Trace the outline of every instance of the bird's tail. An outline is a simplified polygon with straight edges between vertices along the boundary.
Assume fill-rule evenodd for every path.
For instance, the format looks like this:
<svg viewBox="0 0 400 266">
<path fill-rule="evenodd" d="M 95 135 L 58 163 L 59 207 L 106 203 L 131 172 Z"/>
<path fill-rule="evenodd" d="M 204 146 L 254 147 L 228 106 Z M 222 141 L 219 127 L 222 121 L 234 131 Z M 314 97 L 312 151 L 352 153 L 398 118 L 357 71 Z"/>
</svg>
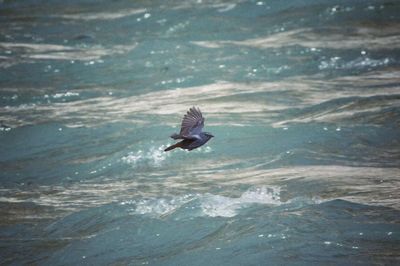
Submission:
<svg viewBox="0 0 400 266">
<path fill-rule="evenodd" d="M 181 147 L 181 143 L 179 142 L 177 143 L 172 145 L 168 147 L 164 150 L 166 152 L 174 149 L 178 147 Z"/>
</svg>

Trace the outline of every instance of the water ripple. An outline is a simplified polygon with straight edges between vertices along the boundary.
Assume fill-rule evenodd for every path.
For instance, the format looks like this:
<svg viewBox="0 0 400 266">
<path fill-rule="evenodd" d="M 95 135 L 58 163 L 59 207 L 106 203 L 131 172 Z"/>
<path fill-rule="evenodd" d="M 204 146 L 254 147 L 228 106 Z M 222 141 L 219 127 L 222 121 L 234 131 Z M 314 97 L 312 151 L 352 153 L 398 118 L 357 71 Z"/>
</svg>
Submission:
<svg viewBox="0 0 400 266">
<path fill-rule="evenodd" d="M 245 46 L 264 49 L 271 48 L 278 48 L 298 45 L 314 49 L 318 48 L 339 49 L 343 50 L 348 49 L 366 49 L 373 50 L 388 49 L 387 43 L 390 43 L 390 49 L 396 49 L 400 48 L 400 38 L 398 34 L 398 25 L 390 25 L 388 26 L 383 26 L 378 29 L 374 28 L 363 27 L 351 28 L 350 34 L 344 33 L 341 28 L 330 27 L 321 29 L 303 28 L 276 33 L 263 37 L 238 41 L 229 40 L 219 41 L 193 41 L 193 43 L 202 47 L 211 48 L 220 48 L 229 45 Z M 374 39 L 369 37 L 374 35 Z"/>
<path fill-rule="evenodd" d="M 16 64 L 23 63 L 30 59 L 41 60 L 68 60 L 85 61 L 98 60 L 103 57 L 118 54 L 124 54 L 134 49 L 138 44 L 124 45 L 115 45 L 108 48 L 98 45 L 89 46 L 83 47 L 52 44 L 19 43 L 1 42 L 0 45 L 0 50 L 4 49 L 5 50 L 12 51 L 15 56 L 11 55 L 6 57 L 6 63 L 2 67 L 9 67 Z"/>
<path fill-rule="evenodd" d="M 396 75 L 397 71 L 392 72 L 374 72 L 357 77 L 357 83 L 352 82 L 354 77 L 342 77 L 325 81 L 301 77 L 272 82 L 235 83 L 223 81 L 207 85 L 159 91 L 121 98 L 112 95 L 83 99 L 73 97 L 72 101 L 43 104 L 37 104 L 0 107 L 0 115 L 4 117 L 4 122 L 11 127 L 16 127 L 31 124 L 42 123 L 46 121 L 58 121 L 72 127 L 79 126 L 97 126 L 104 123 L 115 122 L 125 122 L 143 124 L 148 123 L 147 115 L 157 115 L 161 124 L 176 125 L 176 114 L 182 113 L 191 105 L 208 106 L 206 111 L 209 125 L 221 125 L 246 126 L 258 121 L 258 123 L 271 124 L 275 127 L 282 127 L 289 123 L 307 123 L 313 121 L 355 123 L 359 118 L 361 123 L 365 123 L 369 116 L 368 123 L 375 124 L 385 123 L 379 117 L 388 117 L 381 112 L 387 112 L 388 108 L 398 108 L 400 102 Z M 326 86 L 340 87 L 346 90 L 326 90 Z M 75 91 L 70 91 L 57 95 L 76 95 Z M 380 89 L 376 90 L 377 85 Z"/>
</svg>

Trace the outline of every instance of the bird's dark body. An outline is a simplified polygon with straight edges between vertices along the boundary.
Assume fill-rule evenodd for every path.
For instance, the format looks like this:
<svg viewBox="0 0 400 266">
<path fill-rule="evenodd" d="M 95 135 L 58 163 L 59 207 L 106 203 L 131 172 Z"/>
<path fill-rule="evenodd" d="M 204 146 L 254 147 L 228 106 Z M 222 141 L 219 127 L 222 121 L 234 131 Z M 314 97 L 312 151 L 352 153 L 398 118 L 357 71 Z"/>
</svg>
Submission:
<svg viewBox="0 0 400 266">
<path fill-rule="evenodd" d="M 176 140 L 181 139 L 183 140 L 168 147 L 163 151 L 169 151 L 173 149 L 178 148 L 185 149 L 190 151 L 203 145 L 210 140 L 213 136 L 212 134 L 205 132 L 201 132 L 204 125 L 204 119 L 200 110 L 193 107 L 187 113 L 184 117 L 182 122 L 180 134 L 175 133 L 170 137 Z"/>
<path fill-rule="evenodd" d="M 181 141 L 171 146 L 164 150 L 166 151 L 173 150 L 171 149 L 178 148 L 185 149 L 190 151 L 203 145 L 212 137 L 202 136 L 202 139 L 198 140 L 199 139 L 184 139 Z"/>
<path fill-rule="evenodd" d="M 191 148 L 189 148 L 193 142 L 196 142 L 193 140 L 185 139 L 175 144 L 170 146 L 163 151 L 169 151 L 173 149 L 178 148 L 178 147 L 184 149 L 191 150 Z"/>
</svg>

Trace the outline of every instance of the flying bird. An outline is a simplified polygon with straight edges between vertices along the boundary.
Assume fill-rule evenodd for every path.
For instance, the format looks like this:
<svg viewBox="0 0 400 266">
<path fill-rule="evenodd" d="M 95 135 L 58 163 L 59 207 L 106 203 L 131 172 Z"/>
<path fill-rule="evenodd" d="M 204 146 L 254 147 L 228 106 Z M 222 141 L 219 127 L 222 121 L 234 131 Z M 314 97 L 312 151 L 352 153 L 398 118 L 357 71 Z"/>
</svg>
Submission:
<svg viewBox="0 0 400 266">
<path fill-rule="evenodd" d="M 202 130 L 204 126 L 204 121 L 205 121 L 199 108 L 193 107 L 184 115 L 181 125 L 181 129 L 179 134 L 175 133 L 170 137 L 176 140 L 181 139 L 183 140 L 168 147 L 163 151 L 169 151 L 178 148 L 185 149 L 190 151 L 203 145 L 209 141 L 214 136 L 207 132 L 203 132 Z"/>
</svg>

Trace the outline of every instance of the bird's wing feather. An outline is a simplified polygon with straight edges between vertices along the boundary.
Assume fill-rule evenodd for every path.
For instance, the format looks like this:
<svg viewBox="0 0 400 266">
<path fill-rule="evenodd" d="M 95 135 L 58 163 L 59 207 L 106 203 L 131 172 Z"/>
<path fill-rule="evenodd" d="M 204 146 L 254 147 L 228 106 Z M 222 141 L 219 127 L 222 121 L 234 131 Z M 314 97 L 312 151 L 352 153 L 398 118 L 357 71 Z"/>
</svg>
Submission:
<svg viewBox="0 0 400 266">
<path fill-rule="evenodd" d="M 204 119 L 201 112 L 198 108 L 192 107 L 184 116 L 183 120 L 182 121 L 180 135 L 184 137 L 189 139 L 194 138 L 198 138 L 198 135 L 202 132 L 202 128 L 204 127 Z"/>
</svg>

